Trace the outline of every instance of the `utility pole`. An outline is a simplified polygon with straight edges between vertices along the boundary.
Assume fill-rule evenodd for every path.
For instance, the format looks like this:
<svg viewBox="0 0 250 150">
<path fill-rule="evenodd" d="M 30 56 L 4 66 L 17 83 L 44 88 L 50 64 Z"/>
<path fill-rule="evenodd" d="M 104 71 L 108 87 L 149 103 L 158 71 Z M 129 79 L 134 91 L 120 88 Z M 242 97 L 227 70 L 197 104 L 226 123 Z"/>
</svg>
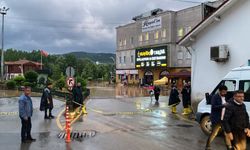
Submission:
<svg viewBox="0 0 250 150">
<path fill-rule="evenodd" d="M 3 82 L 4 78 L 4 15 L 6 15 L 8 10 L 9 10 L 9 8 L 3 7 L 4 8 L 0 8 L 0 14 L 2 14 L 2 39 L 1 37 L 2 43 L 2 48 L 1 51 L 2 49 L 1 53 L 2 51 L 1 56 L 1 79 Z"/>
</svg>

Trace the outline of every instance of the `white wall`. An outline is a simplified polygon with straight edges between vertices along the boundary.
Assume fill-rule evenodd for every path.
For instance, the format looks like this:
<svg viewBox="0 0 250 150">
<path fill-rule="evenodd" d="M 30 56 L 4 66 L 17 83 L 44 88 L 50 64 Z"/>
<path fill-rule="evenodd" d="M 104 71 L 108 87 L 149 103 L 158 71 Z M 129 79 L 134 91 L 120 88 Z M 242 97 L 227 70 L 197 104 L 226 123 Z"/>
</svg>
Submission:
<svg viewBox="0 0 250 150">
<path fill-rule="evenodd" d="M 222 17 L 221 15 L 221 21 L 210 25 L 197 36 L 197 41 L 192 46 L 193 49 L 192 54 L 192 99 L 198 101 L 196 100 L 201 100 L 206 92 L 210 93 L 223 77 L 233 68 L 238 67 L 243 65 L 247 65 L 248 59 L 250 59 L 250 0 L 239 0 L 240 2 L 236 3 L 236 5 L 229 9 L 227 11 Z M 218 63 L 210 60 L 210 46 L 222 45 L 223 44 L 228 45 L 230 53 L 230 57 L 228 62 L 223 63 Z"/>
</svg>

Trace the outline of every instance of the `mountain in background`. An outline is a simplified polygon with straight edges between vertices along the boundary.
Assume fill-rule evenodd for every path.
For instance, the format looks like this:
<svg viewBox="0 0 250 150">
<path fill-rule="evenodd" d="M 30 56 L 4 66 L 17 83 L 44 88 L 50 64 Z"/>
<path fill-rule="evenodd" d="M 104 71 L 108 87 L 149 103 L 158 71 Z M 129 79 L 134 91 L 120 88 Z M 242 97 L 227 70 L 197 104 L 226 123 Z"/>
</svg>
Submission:
<svg viewBox="0 0 250 150">
<path fill-rule="evenodd" d="M 95 53 L 79 52 L 70 52 L 72 53 L 68 53 L 64 55 L 71 54 L 73 55 L 77 58 L 87 58 L 93 61 L 94 62 L 105 63 L 113 64 L 115 62 L 112 60 L 116 58 L 116 55 L 111 53 Z"/>
</svg>

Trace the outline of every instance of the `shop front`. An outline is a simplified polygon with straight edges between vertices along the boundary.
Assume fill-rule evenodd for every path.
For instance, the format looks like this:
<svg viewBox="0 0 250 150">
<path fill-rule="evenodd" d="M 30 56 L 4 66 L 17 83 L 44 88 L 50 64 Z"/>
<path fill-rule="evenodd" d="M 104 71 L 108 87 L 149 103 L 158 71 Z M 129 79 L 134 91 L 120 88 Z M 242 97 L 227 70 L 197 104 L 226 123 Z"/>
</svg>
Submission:
<svg viewBox="0 0 250 150">
<path fill-rule="evenodd" d="M 151 85 L 154 83 L 152 82 L 159 79 L 162 77 L 166 76 L 167 73 L 168 75 L 168 71 L 166 70 L 167 66 L 167 46 L 159 46 L 161 47 L 156 47 L 144 48 L 136 49 L 136 55 L 135 68 L 138 69 L 139 73 L 140 86 L 141 85 Z"/>
<path fill-rule="evenodd" d="M 116 81 L 117 83 L 128 84 L 138 84 L 139 80 L 138 70 L 116 70 Z"/>
</svg>

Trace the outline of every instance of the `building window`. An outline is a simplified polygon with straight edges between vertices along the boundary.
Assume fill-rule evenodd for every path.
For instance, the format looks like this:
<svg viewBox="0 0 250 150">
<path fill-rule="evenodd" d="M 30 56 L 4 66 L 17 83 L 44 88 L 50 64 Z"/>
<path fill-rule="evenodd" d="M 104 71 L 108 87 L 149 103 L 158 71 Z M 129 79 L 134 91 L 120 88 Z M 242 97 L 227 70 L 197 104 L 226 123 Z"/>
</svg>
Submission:
<svg viewBox="0 0 250 150">
<path fill-rule="evenodd" d="M 156 31 L 154 34 L 154 39 L 157 40 L 159 39 L 159 31 Z"/>
<path fill-rule="evenodd" d="M 122 44 L 122 40 L 119 40 L 119 45 L 121 48 Z"/>
<path fill-rule="evenodd" d="M 138 38 L 139 42 L 141 42 L 143 41 L 143 38 L 142 33 L 141 36 L 140 34 Z"/>
<path fill-rule="evenodd" d="M 186 51 L 186 59 L 191 59 L 191 55 L 189 51 Z"/>
<path fill-rule="evenodd" d="M 134 57 L 135 56 L 131 55 L 131 63 L 134 63 Z"/>
<path fill-rule="evenodd" d="M 183 58 L 183 52 L 181 51 L 180 50 L 177 54 L 177 58 L 178 60 L 182 60 Z"/>
<path fill-rule="evenodd" d="M 126 39 L 124 39 L 123 42 L 123 46 L 126 46 Z"/>
<path fill-rule="evenodd" d="M 121 65 L 122 61 L 121 57 L 119 57 L 119 58 L 119 62 Z"/>
<path fill-rule="evenodd" d="M 149 40 L 149 33 L 147 33 L 149 32 L 145 33 L 145 38 L 144 36 L 146 42 L 147 41 Z"/>
<path fill-rule="evenodd" d="M 187 26 L 189 27 L 185 27 L 185 32 L 182 34 L 186 34 L 190 32 L 192 28 L 191 26 Z"/>
<path fill-rule="evenodd" d="M 162 36 L 161 34 L 162 38 L 166 38 L 166 29 L 163 29 L 162 32 Z"/>
<path fill-rule="evenodd" d="M 126 56 L 124 56 L 124 65 L 126 62 Z"/>
<path fill-rule="evenodd" d="M 134 75 L 132 74 L 130 74 L 130 80 L 133 80 Z"/>
<path fill-rule="evenodd" d="M 130 39 L 130 44 L 134 44 L 134 38 L 132 36 Z"/>
<path fill-rule="evenodd" d="M 178 33 L 178 37 L 183 37 L 184 33 L 184 29 L 183 28 L 179 28 Z"/>
</svg>

